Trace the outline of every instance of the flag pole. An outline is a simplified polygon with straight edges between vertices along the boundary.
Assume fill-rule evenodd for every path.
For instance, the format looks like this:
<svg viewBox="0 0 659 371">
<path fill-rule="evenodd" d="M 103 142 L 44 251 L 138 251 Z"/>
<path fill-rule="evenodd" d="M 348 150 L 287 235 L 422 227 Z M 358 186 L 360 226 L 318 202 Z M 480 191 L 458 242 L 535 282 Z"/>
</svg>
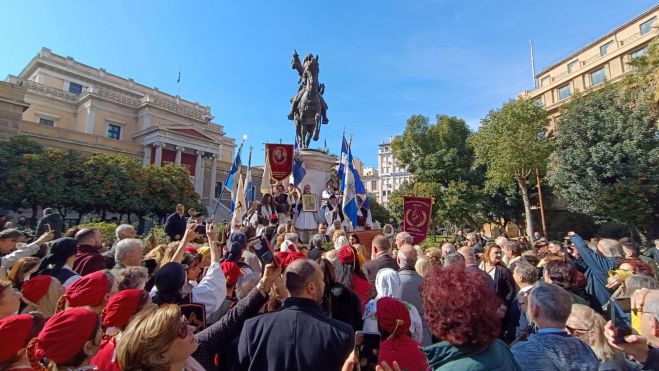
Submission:
<svg viewBox="0 0 659 371">
<path fill-rule="evenodd" d="M 213 216 L 215 216 L 217 210 L 224 193 L 224 189 L 226 188 L 226 184 L 223 184 L 221 188 L 219 197 L 217 198 L 217 202 L 213 211 Z M 244 135 L 238 150 L 238 155 L 240 154 L 244 143 L 246 139 L 246 135 Z M 234 158 L 234 163 L 235 161 L 235 156 Z M 240 169 L 237 170 L 240 171 Z"/>
</svg>

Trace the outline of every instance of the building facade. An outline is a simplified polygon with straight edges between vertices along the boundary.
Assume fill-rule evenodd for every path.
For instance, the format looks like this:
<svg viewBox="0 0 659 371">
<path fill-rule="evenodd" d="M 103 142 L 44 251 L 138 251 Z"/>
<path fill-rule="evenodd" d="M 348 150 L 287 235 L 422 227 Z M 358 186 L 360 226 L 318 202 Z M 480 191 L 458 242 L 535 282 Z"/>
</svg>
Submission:
<svg viewBox="0 0 659 371">
<path fill-rule="evenodd" d="M 635 58 L 646 53 L 649 43 L 659 34 L 657 19 L 659 15 L 659 5 L 657 5 L 585 46 L 543 69 L 535 76 L 537 87 L 532 90 L 523 92 L 520 96 L 532 99 L 547 110 L 553 128 L 560 115 L 560 107 L 567 102 L 578 92 L 586 92 L 590 89 L 597 88 L 608 81 L 618 81 L 634 68 L 628 63 Z"/>
<path fill-rule="evenodd" d="M 373 198 L 379 202 L 379 178 L 377 169 L 370 167 L 364 167 L 361 176 L 362 181 L 366 189 L 368 196 Z"/>
<path fill-rule="evenodd" d="M 48 148 L 64 150 L 72 149 L 88 156 L 95 153 L 117 153 L 140 161 L 145 165 L 161 166 L 170 163 L 186 167 L 189 171 L 195 188 L 203 204 L 211 211 L 220 192 L 220 186 L 231 166 L 236 145 L 235 140 L 226 136 L 222 126 L 214 123 L 210 108 L 135 82 L 133 79 L 116 76 L 100 68 L 91 67 L 76 61 L 71 57 L 59 56 L 47 48 L 43 48 L 17 76 L 8 75 L 0 93 L 0 99 L 12 99 L 2 96 L 3 92 L 8 94 L 19 90 L 24 93 L 25 108 L 17 128 L 5 127 L 5 123 L 0 121 L 3 131 L 12 134 L 19 132 L 27 134 Z M 254 184 L 260 183 L 260 174 L 254 174 Z"/>
<path fill-rule="evenodd" d="M 389 199 L 393 191 L 397 190 L 405 182 L 411 181 L 411 174 L 404 168 L 399 165 L 393 155 L 393 152 L 391 146 L 391 138 L 387 141 L 382 141 L 378 150 L 378 167 L 377 171 L 379 183 L 377 202 L 388 208 Z"/>
</svg>

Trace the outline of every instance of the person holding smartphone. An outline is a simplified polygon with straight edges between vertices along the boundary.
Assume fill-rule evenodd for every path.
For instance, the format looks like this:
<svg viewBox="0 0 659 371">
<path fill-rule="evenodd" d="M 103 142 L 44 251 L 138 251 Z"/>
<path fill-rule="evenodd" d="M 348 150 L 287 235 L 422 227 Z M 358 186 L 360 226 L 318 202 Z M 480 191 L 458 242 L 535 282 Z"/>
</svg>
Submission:
<svg viewBox="0 0 659 371">
<path fill-rule="evenodd" d="M 286 268 L 284 275 L 286 288 L 291 295 L 283 301 L 281 310 L 269 313 L 246 321 L 239 339 L 238 354 L 240 368 L 248 371 L 265 370 L 294 370 L 333 371 L 341 369 L 344 361 L 353 350 L 355 337 L 353 328 L 346 323 L 329 318 L 322 311 L 320 304 L 323 297 L 324 287 L 323 273 L 317 263 L 304 259 L 297 259 Z M 317 352 L 309 351 L 322 349 L 323 355 L 319 357 Z"/>
</svg>

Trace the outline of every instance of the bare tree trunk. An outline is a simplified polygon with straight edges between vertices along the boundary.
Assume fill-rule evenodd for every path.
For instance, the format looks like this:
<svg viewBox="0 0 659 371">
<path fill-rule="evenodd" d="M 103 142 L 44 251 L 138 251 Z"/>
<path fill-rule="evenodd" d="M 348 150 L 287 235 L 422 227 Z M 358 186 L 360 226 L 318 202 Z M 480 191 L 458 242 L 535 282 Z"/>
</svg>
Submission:
<svg viewBox="0 0 659 371">
<path fill-rule="evenodd" d="M 647 235 L 644 230 L 644 229 L 637 227 L 635 227 L 634 230 L 639 236 L 642 246 L 648 246 L 648 244 L 649 240 Z"/>
<path fill-rule="evenodd" d="M 523 202 L 525 211 L 526 229 L 527 237 L 532 239 L 533 235 L 533 227 L 532 216 L 530 206 L 526 181 L 526 177 L 518 176 L 517 179 L 518 185 L 522 194 Z"/>
</svg>

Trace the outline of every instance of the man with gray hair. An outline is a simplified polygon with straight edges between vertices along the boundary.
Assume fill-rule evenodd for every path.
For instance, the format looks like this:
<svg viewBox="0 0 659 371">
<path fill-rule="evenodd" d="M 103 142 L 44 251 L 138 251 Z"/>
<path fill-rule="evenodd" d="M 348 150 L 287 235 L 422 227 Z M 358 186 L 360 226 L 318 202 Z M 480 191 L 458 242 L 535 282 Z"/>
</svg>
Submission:
<svg viewBox="0 0 659 371">
<path fill-rule="evenodd" d="M 371 293 L 373 298 L 376 295 L 375 282 L 376 277 L 379 270 L 385 268 L 390 268 L 398 271 L 399 267 L 394 257 L 390 256 L 390 244 L 388 239 L 384 235 L 379 235 L 374 237 L 371 243 L 371 260 L 365 263 L 363 267 L 368 280 L 372 287 Z M 410 249 L 414 250 L 410 243 Z"/>
<path fill-rule="evenodd" d="M 119 241 L 126 239 L 132 239 L 136 238 L 136 233 L 135 229 L 132 225 L 128 224 L 121 224 L 115 228 L 115 233 L 116 239 L 111 248 L 108 252 L 108 255 L 114 257 L 115 253 L 116 247 Z"/>
<path fill-rule="evenodd" d="M 477 232 L 471 232 L 466 235 L 466 238 L 465 245 L 471 247 L 477 255 L 478 254 L 482 254 L 484 251 L 484 246 Z"/>
<path fill-rule="evenodd" d="M 442 244 L 441 248 L 441 252 L 442 258 L 446 258 L 449 254 L 454 253 L 456 253 L 456 247 L 454 244 L 446 242 L 447 243 Z"/>
<path fill-rule="evenodd" d="M 511 319 L 511 327 L 508 331 L 513 331 L 512 327 L 514 324 L 515 337 L 518 337 L 522 331 L 528 328 L 529 322 L 525 311 L 527 298 L 530 291 L 534 288 L 538 278 L 538 272 L 537 268 L 524 260 L 521 260 L 516 263 L 513 269 L 513 278 L 517 286 L 520 288 L 517 294 L 511 303 L 511 309 L 510 313 Z"/>
<path fill-rule="evenodd" d="M 417 310 L 422 319 L 423 331 L 423 336 L 422 345 L 431 345 L 431 339 L 429 329 L 423 315 L 423 304 L 420 295 L 420 289 L 423 279 L 415 270 L 415 266 L 417 259 L 417 253 L 413 246 L 406 244 L 401 246 L 397 254 L 396 260 L 400 268 L 398 275 L 400 279 L 400 286 L 401 300 L 408 303 L 412 304 Z"/>
<path fill-rule="evenodd" d="M 143 251 L 142 240 L 130 238 L 128 239 L 123 239 L 117 243 L 115 251 L 115 269 L 120 269 L 131 266 L 140 266 L 143 256 Z"/>
<path fill-rule="evenodd" d="M 586 291 L 594 298 L 600 308 L 607 304 L 611 296 L 611 293 L 606 286 L 608 282 L 608 272 L 616 267 L 624 258 L 623 252 L 619 242 L 611 239 L 600 239 L 597 244 L 597 251 L 594 251 L 587 246 L 582 238 L 577 234 L 570 232 L 568 234 L 571 240 L 580 256 L 575 262 L 582 267 L 586 268 L 585 274 L 587 281 Z"/>
<path fill-rule="evenodd" d="M 405 244 L 413 245 L 413 238 L 411 234 L 403 231 L 398 233 L 395 238 L 395 245 L 396 249 L 399 249 Z"/>
<path fill-rule="evenodd" d="M 527 312 L 529 320 L 533 321 L 538 329 L 536 333 L 529 336 L 527 340 L 519 342 L 510 349 L 514 357 L 519 364 L 524 365 L 525 369 L 534 370 L 589 370 L 596 371 L 599 367 L 599 362 L 597 357 L 588 345 L 579 339 L 569 334 L 565 330 L 566 323 L 572 309 L 572 298 L 568 292 L 556 285 L 541 283 L 531 290 L 527 298 Z"/>
</svg>

